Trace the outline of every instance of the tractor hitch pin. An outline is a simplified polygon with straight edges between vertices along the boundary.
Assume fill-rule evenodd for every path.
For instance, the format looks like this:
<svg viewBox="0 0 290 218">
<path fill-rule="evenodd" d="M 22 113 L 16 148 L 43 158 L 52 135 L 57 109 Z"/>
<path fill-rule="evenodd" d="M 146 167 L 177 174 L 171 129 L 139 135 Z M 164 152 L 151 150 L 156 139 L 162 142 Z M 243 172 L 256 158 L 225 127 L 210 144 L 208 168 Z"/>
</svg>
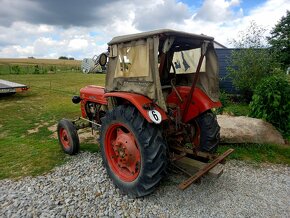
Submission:
<svg viewBox="0 0 290 218">
<path fill-rule="evenodd" d="M 86 119 L 82 117 L 79 118 L 83 120 L 84 120 L 93 124 L 99 127 L 101 127 L 101 125 L 97 123 L 90 120 Z"/>
</svg>

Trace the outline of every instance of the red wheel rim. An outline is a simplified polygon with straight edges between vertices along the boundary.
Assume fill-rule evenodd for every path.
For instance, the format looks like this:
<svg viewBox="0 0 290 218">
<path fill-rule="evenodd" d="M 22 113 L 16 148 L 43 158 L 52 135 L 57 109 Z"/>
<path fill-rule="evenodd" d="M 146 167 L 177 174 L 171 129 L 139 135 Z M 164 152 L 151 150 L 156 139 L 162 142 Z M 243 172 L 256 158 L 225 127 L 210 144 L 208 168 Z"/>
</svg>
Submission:
<svg viewBox="0 0 290 218">
<path fill-rule="evenodd" d="M 66 149 L 70 148 L 70 144 L 69 137 L 67 130 L 63 128 L 61 128 L 60 131 L 60 137 L 61 143 L 65 149 Z"/>
<path fill-rule="evenodd" d="M 131 182 L 135 180 L 138 176 L 140 171 L 141 163 L 141 156 L 139 148 L 134 136 L 132 132 L 126 127 L 122 124 L 117 123 L 110 126 L 107 131 L 105 141 L 105 152 L 106 158 L 110 167 L 114 174 L 118 176 L 122 180 L 126 182 Z"/>
</svg>

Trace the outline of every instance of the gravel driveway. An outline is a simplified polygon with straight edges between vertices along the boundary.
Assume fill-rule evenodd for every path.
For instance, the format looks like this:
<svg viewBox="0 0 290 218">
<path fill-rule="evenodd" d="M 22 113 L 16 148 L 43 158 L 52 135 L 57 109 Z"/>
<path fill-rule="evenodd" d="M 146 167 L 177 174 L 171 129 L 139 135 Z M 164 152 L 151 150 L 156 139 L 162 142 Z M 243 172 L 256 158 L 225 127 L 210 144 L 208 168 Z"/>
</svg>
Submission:
<svg viewBox="0 0 290 218">
<path fill-rule="evenodd" d="M 101 217 L 105 216 L 126 217 L 290 217 L 290 167 L 275 165 L 268 165 L 256 167 L 242 162 L 230 161 L 226 164 L 224 173 L 219 179 L 206 177 L 198 184 L 194 184 L 184 191 L 177 190 L 176 185 L 185 178 L 180 174 L 171 173 L 170 175 L 153 194 L 145 198 L 131 199 L 124 195 L 120 194 L 108 178 L 102 165 L 100 155 L 85 152 L 71 158 L 69 162 L 46 175 L 33 178 L 27 177 L 18 181 L 6 180 L 0 181 L 0 217 Z"/>
</svg>

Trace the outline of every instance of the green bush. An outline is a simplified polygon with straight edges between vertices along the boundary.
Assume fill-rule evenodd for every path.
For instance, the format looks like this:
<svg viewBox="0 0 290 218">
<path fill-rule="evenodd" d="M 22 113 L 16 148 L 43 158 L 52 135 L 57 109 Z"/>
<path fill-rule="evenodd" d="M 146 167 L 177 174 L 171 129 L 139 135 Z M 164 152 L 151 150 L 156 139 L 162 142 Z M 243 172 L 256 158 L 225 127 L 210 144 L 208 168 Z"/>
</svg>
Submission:
<svg viewBox="0 0 290 218">
<path fill-rule="evenodd" d="M 263 78 L 268 77 L 271 73 L 273 65 L 274 65 L 272 59 L 270 52 L 266 49 L 246 48 L 248 49 L 242 49 L 233 51 L 231 55 L 231 60 L 230 64 L 227 68 L 229 73 L 228 75 L 232 80 L 234 87 L 238 89 L 248 103 L 250 101 L 256 86 Z"/>
<path fill-rule="evenodd" d="M 250 104 L 250 114 L 252 117 L 261 118 L 271 123 L 281 131 L 284 135 L 289 136 L 290 132 L 290 84 L 286 77 L 282 75 L 274 75 L 260 81 L 255 90 L 252 100 Z"/>
<path fill-rule="evenodd" d="M 40 69 L 38 65 L 36 65 L 34 66 L 34 70 L 33 74 L 40 74 Z"/>
<path fill-rule="evenodd" d="M 217 114 L 222 114 L 222 111 L 223 113 L 225 107 L 227 106 L 229 102 L 229 98 L 227 93 L 226 92 L 222 90 L 220 93 L 219 101 L 220 100 L 222 104 L 222 107 L 218 108 L 216 108 L 214 112 Z"/>
<path fill-rule="evenodd" d="M 21 69 L 20 69 L 19 65 L 14 65 L 10 68 L 12 69 L 12 74 L 20 74 L 21 73 Z"/>
</svg>

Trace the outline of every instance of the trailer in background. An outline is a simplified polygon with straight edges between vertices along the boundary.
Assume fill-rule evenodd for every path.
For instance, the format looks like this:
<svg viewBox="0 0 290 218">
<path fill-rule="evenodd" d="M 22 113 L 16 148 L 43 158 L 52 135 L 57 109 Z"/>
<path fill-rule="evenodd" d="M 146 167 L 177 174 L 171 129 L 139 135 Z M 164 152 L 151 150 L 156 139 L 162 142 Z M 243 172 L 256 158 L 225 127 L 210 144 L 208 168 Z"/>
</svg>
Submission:
<svg viewBox="0 0 290 218">
<path fill-rule="evenodd" d="M 0 95 L 5 94 L 13 94 L 15 93 L 27 91 L 30 88 L 26 85 L 17 83 L 8 81 L 6 80 L 1 80 L 0 78 Z"/>
</svg>

